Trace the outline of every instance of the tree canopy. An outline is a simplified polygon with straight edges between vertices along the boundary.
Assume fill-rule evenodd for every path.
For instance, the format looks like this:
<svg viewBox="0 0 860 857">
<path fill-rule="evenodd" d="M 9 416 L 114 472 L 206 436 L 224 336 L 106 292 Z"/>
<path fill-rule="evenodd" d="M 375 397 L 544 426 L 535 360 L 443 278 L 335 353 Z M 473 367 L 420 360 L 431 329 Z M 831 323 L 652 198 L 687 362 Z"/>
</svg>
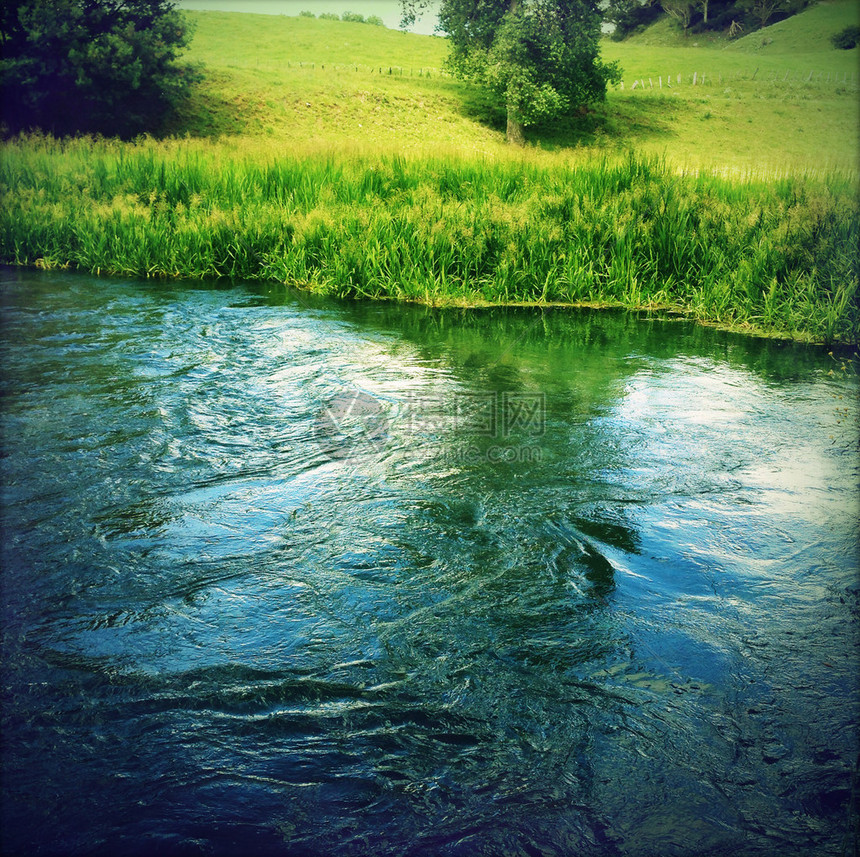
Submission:
<svg viewBox="0 0 860 857">
<path fill-rule="evenodd" d="M 604 19 L 615 25 L 613 38 L 620 40 L 647 26 L 664 12 L 672 18 L 684 33 L 696 33 L 706 31 L 724 31 L 734 35 L 748 33 L 798 13 L 809 5 L 810 0 L 606 0 L 602 7 Z"/>
<path fill-rule="evenodd" d="M 619 72 L 615 64 L 603 63 L 599 56 L 601 17 L 596 0 L 442 0 L 439 16 L 441 30 L 448 34 L 451 48 L 450 67 L 458 76 L 478 82 L 492 92 L 506 108 L 508 140 L 521 144 L 525 126 L 555 118 L 605 98 L 607 83 L 618 78 Z M 417 15 L 428 6 L 428 0 L 402 0 L 404 24 L 412 23 Z"/>
<path fill-rule="evenodd" d="M 187 44 L 190 34 L 184 18 L 174 7 L 173 0 L 5 0 L 0 9 L 0 86 L 2 90 L 3 122 L 9 132 L 38 127 L 56 134 L 91 132 L 125 136 L 156 130 L 161 121 L 186 93 L 191 77 L 190 70 L 175 63 L 179 53 Z"/>
</svg>

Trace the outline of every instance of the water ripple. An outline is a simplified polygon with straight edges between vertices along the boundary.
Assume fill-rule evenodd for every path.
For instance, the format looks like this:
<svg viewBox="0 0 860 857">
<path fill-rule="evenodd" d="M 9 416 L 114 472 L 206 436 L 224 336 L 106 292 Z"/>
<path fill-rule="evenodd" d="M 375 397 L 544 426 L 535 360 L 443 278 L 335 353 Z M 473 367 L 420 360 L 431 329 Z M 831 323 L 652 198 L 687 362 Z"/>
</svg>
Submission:
<svg viewBox="0 0 860 857">
<path fill-rule="evenodd" d="M 849 801 L 857 756 L 860 587 L 857 583 L 857 379 L 819 350 L 751 340 L 680 323 L 641 324 L 624 315 L 519 311 L 475 313 L 302 301 L 239 287 L 213 289 L 6 271 L 4 286 L 2 458 L 4 846 L 12 853 L 139 854 L 351 854 L 356 855 L 837 853 L 850 834 Z"/>
</svg>

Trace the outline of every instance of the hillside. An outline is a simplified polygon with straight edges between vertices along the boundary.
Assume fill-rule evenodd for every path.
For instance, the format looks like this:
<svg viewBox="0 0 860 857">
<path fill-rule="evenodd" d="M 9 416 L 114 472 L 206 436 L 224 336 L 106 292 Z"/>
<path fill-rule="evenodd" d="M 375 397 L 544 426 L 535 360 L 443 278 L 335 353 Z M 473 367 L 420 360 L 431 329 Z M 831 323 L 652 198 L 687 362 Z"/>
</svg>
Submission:
<svg viewBox="0 0 860 857">
<path fill-rule="evenodd" d="M 197 29 L 187 57 L 205 67 L 206 79 L 175 130 L 203 136 L 242 137 L 241 146 L 274 144 L 278 146 L 420 152 L 441 147 L 454 151 L 494 153 L 504 149 L 504 113 L 478 90 L 441 72 L 447 50 L 443 39 L 353 23 L 306 18 L 217 12 L 188 12 Z M 637 151 L 664 156 L 679 166 L 733 171 L 778 172 L 827 168 L 854 171 L 859 144 L 857 51 L 837 51 L 828 40 L 856 10 L 856 3 L 838 2 L 817 7 L 729 46 L 693 43 L 686 47 L 651 45 L 645 36 L 624 43 L 604 42 L 603 56 L 620 61 L 625 80 L 598 109 L 552 128 L 530 129 L 529 140 L 534 148 L 585 153 Z M 804 52 L 797 51 L 798 33 L 805 33 Z"/>
<path fill-rule="evenodd" d="M 220 12 L 187 12 L 196 30 L 187 58 L 205 67 L 206 81 L 176 131 L 187 130 L 196 135 L 239 134 L 304 144 L 411 146 L 426 140 L 457 142 L 488 138 L 485 129 L 473 127 L 456 115 L 461 98 L 461 85 L 438 73 L 447 52 L 442 39 L 361 24 L 308 18 Z M 429 117 L 439 117 L 438 127 Z"/>
<path fill-rule="evenodd" d="M 622 93 L 613 93 L 608 105 L 622 111 L 636 104 L 644 111 L 649 104 L 651 118 L 664 117 L 660 132 L 636 143 L 653 152 L 662 142 L 670 159 L 717 168 L 785 172 L 808 169 L 838 169 L 856 172 L 860 140 L 860 101 L 858 97 L 858 51 L 836 50 L 829 39 L 857 18 L 859 6 L 855 0 L 841 0 L 812 7 L 798 15 L 731 43 L 724 39 L 705 41 L 699 35 L 685 39 L 664 19 L 641 34 L 623 43 L 606 42 L 604 54 L 619 61 L 624 69 L 626 99 Z M 637 79 L 646 87 L 638 103 L 629 89 Z M 669 76 L 674 89 L 668 89 Z"/>
<path fill-rule="evenodd" d="M 858 58 L 858 50 L 848 51 L 836 51 L 830 40 L 833 35 L 852 25 L 860 25 L 860 4 L 852 0 L 831 0 L 816 4 L 799 15 L 784 20 L 730 43 L 729 50 L 773 56 L 780 55 L 823 55 L 828 58 L 833 54 L 844 54 L 852 57 L 856 69 Z"/>
</svg>

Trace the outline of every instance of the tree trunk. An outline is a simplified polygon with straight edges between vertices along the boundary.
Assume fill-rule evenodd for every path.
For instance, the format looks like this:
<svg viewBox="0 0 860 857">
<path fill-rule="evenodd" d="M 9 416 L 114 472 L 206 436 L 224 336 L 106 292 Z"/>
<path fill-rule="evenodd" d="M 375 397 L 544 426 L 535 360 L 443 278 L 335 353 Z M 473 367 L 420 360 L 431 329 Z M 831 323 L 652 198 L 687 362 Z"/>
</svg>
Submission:
<svg viewBox="0 0 860 857">
<path fill-rule="evenodd" d="M 510 106 L 508 106 L 507 115 L 507 127 L 506 132 L 507 142 L 512 145 L 521 146 L 525 145 L 524 126 L 514 115 Z"/>
</svg>

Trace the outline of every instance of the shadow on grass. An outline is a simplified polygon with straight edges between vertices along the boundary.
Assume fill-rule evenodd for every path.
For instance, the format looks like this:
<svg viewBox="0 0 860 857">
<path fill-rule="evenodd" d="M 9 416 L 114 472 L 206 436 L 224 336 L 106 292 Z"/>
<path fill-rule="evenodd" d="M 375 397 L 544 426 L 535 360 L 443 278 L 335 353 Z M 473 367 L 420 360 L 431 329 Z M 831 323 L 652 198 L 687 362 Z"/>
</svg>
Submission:
<svg viewBox="0 0 860 857">
<path fill-rule="evenodd" d="M 606 147 L 627 149 L 645 141 L 665 140 L 668 144 L 677 134 L 673 129 L 682 114 L 693 109 L 691 105 L 668 96 L 652 95 L 646 98 L 624 96 L 616 94 L 600 105 L 559 118 L 551 123 L 535 125 L 526 129 L 526 142 L 545 149 L 554 150 L 582 147 Z M 506 128 L 506 110 L 488 92 L 476 87 L 462 87 L 460 113 L 465 117 L 504 135 Z"/>
<path fill-rule="evenodd" d="M 177 108 L 174 114 L 166 124 L 164 135 L 189 135 L 193 137 L 210 138 L 225 135 L 240 135 L 248 129 L 248 119 L 245 111 L 219 93 L 219 75 L 208 70 L 205 81 L 194 84 L 189 98 Z"/>
</svg>

